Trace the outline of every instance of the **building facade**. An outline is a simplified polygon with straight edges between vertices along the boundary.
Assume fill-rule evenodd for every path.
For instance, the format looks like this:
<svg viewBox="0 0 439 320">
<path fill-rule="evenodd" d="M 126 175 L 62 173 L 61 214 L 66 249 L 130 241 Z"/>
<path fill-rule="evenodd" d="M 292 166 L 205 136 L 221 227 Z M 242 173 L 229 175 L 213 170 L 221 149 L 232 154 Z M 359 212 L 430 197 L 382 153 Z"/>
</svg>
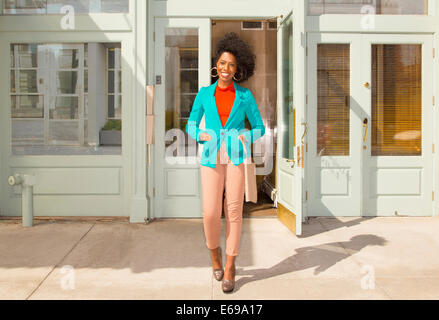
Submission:
<svg viewBox="0 0 439 320">
<path fill-rule="evenodd" d="M 1 2 L 0 30 L 1 56 L 10 58 L 0 59 L 0 102 L 0 216 L 21 216 L 21 188 L 8 185 L 8 177 L 17 173 L 34 175 L 36 180 L 33 190 L 34 216 L 126 216 L 134 223 L 156 218 L 201 218 L 201 193 L 199 162 L 202 149 L 183 132 L 194 98 L 200 87 L 214 82 L 211 73 L 215 43 L 225 32 L 234 31 L 251 44 L 257 57 L 256 75 L 242 85 L 253 91 L 267 129 L 266 135 L 252 147 L 254 161 L 257 165 L 258 185 L 272 200 L 280 220 L 297 234 L 301 234 L 301 221 L 310 216 L 430 216 L 438 214 L 438 158 L 435 146 L 439 136 L 437 115 L 439 6 L 432 0 L 353 1 L 313 0 L 226 0 L 222 2 L 189 0 L 103 0 L 33 1 L 5 0 Z M 147 86 L 154 87 L 154 105 L 147 103 Z"/>
</svg>

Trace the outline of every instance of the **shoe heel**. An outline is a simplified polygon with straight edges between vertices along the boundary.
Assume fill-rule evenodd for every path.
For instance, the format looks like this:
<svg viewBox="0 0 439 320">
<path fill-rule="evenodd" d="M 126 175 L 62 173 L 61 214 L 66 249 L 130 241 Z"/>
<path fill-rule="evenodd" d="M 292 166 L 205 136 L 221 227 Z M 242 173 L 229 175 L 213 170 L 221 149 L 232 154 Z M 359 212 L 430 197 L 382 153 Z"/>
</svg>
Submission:
<svg viewBox="0 0 439 320">
<path fill-rule="evenodd" d="M 215 269 L 213 270 L 213 274 L 214 278 L 218 281 L 220 281 L 222 280 L 224 275 L 224 271 L 222 267 L 219 269 Z M 219 248 L 219 258 L 221 266 L 222 266 L 222 251 L 220 246 Z"/>
</svg>

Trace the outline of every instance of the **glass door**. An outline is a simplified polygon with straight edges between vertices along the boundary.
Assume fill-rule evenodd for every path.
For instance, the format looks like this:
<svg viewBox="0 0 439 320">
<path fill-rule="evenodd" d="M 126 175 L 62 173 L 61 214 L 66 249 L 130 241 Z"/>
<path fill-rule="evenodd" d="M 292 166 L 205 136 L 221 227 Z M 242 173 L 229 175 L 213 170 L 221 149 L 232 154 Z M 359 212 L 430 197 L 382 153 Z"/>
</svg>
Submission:
<svg viewBox="0 0 439 320">
<path fill-rule="evenodd" d="M 297 130 L 296 107 L 294 103 L 297 99 L 294 95 L 294 90 L 293 53 L 294 46 L 292 13 L 291 12 L 282 19 L 278 21 L 278 35 L 277 39 L 278 47 L 278 133 L 278 139 L 276 157 L 277 167 L 276 188 L 278 189 L 277 198 L 277 204 L 278 218 L 293 232 L 297 235 L 301 235 L 302 231 L 302 168 L 298 154 L 302 149 L 303 141 L 299 144 L 295 141 L 301 141 L 296 135 Z"/>
<path fill-rule="evenodd" d="M 432 214 L 433 206 L 433 101 L 433 37 L 426 35 L 363 35 L 362 40 L 362 49 L 363 55 L 361 87 L 363 95 L 365 117 L 369 130 L 363 142 L 362 152 L 363 158 L 363 181 L 364 215 L 370 216 L 379 215 L 396 215 L 427 216 Z"/>
<path fill-rule="evenodd" d="M 308 187 L 309 191 L 308 212 L 309 216 L 356 216 L 431 215 L 433 206 L 433 180 L 432 176 L 433 150 L 432 136 L 433 132 L 432 100 L 433 94 L 433 78 L 432 37 L 421 35 L 364 35 L 321 34 L 309 36 L 308 49 L 309 80 L 308 84 L 309 100 L 308 111 L 309 121 L 315 125 L 310 128 L 309 173 Z"/>
<path fill-rule="evenodd" d="M 185 132 L 187 121 L 196 95 L 201 87 L 210 85 L 210 59 L 211 55 L 210 42 L 210 19 L 160 18 L 155 19 L 155 83 L 156 87 L 154 112 L 155 116 L 154 171 L 155 178 L 154 191 L 154 217 L 201 217 L 201 179 L 199 169 L 199 164 L 202 147 Z M 204 127 L 204 116 L 200 126 Z"/>
<path fill-rule="evenodd" d="M 361 215 L 361 156 L 362 120 L 363 116 L 358 85 L 360 78 L 360 36 L 345 34 L 310 34 L 308 38 L 308 119 L 310 123 L 308 159 L 307 167 L 308 171 L 308 216 L 357 216 Z"/>
</svg>

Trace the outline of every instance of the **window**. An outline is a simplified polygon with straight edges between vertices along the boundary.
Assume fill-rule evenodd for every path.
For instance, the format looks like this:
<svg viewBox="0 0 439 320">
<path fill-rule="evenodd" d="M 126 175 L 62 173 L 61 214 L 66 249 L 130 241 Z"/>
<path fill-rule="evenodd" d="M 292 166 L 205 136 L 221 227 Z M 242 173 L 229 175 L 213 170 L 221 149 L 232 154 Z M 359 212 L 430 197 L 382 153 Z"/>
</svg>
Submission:
<svg viewBox="0 0 439 320">
<path fill-rule="evenodd" d="M 108 93 L 108 108 L 107 119 L 121 119 L 122 94 L 121 93 L 121 52 L 120 48 L 108 48 L 107 51 L 107 70 L 108 79 L 107 77 L 108 84 L 107 89 L 108 87 L 107 95 Z"/>
<path fill-rule="evenodd" d="M 308 15 L 335 14 L 371 14 L 373 11 L 376 14 L 399 15 L 428 15 L 428 0 L 309 0 Z"/>
<path fill-rule="evenodd" d="M 198 36 L 198 30 L 194 28 L 166 28 L 165 41 L 165 71 L 166 91 L 165 102 L 166 106 L 165 113 L 165 130 L 167 137 L 165 143 L 166 148 L 173 145 L 178 147 L 172 151 L 174 156 L 178 156 L 184 154 L 192 154 L 192 150 L 188 140 L 193 138 L 190 138 L 185 130 L 194 101 L 199 89 L 198 74 L 198 61 L 199 57 Z M 178 136 L 173 135 L 176 132 L 184 132 L 185 137 L 184 141 Z M 194 147 L 198 149 L 198 144 L 193 143 Z"/>
<path fill-rule="evenodd" d="M 65 44 L 11 44 L 10 49 L 10 90 L 12 133 L 12 153 L 16 155 L 71 154 L 121 154 L 121 66 L 120 43 L 69 43 Z M 110 72 L 116 74 L 111 85 L 105 80 Z M 109 105 L 110 97 L 116 97 L 116 104 Z M 108 52 L 117 52 L 112 58 L 106 59 Z M 109 110 L 114 112 L 109 116 Z"/>
<path fill-rule="evenodd" d="M 414 44 L 374 44 L 372 48 L 372 156 L 422 156 L 422 45 Z"/>
<path fill-rule="evenodd" d="M 63 6 L 70 5 L 75 9 L 75 13 L 127 13 L 129 8 L 129 0 L 4 0 L 3 11 L 4 14 L 53 14 L 60 13 L 60 11 Z"/>
</svg>

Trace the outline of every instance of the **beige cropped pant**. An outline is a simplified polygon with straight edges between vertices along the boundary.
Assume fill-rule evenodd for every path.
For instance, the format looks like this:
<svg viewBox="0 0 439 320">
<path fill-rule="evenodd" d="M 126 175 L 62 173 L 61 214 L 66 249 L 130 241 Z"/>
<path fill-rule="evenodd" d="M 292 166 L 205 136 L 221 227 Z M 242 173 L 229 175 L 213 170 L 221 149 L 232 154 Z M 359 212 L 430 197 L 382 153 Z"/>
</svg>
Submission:
<svg viewBox="0 0 439 320">
<path fill-rule="evenodd" d="M 208 249 L 216 249 L 220 244 L 222 203 L 224 190 L 225 188 L 224 208 L 226 227 L 226 254 L 232 256 L 238 256 L 242 225 L 242 217 L 245 187 L 244 182 L 244 162 L 236 167 L 227 156 L 224 141 L 217 153 L 217 158 L 215 168 L 205 166 L 201 166 L 202 200 L 202 209 L 204 230 Z"/>
</svg>

